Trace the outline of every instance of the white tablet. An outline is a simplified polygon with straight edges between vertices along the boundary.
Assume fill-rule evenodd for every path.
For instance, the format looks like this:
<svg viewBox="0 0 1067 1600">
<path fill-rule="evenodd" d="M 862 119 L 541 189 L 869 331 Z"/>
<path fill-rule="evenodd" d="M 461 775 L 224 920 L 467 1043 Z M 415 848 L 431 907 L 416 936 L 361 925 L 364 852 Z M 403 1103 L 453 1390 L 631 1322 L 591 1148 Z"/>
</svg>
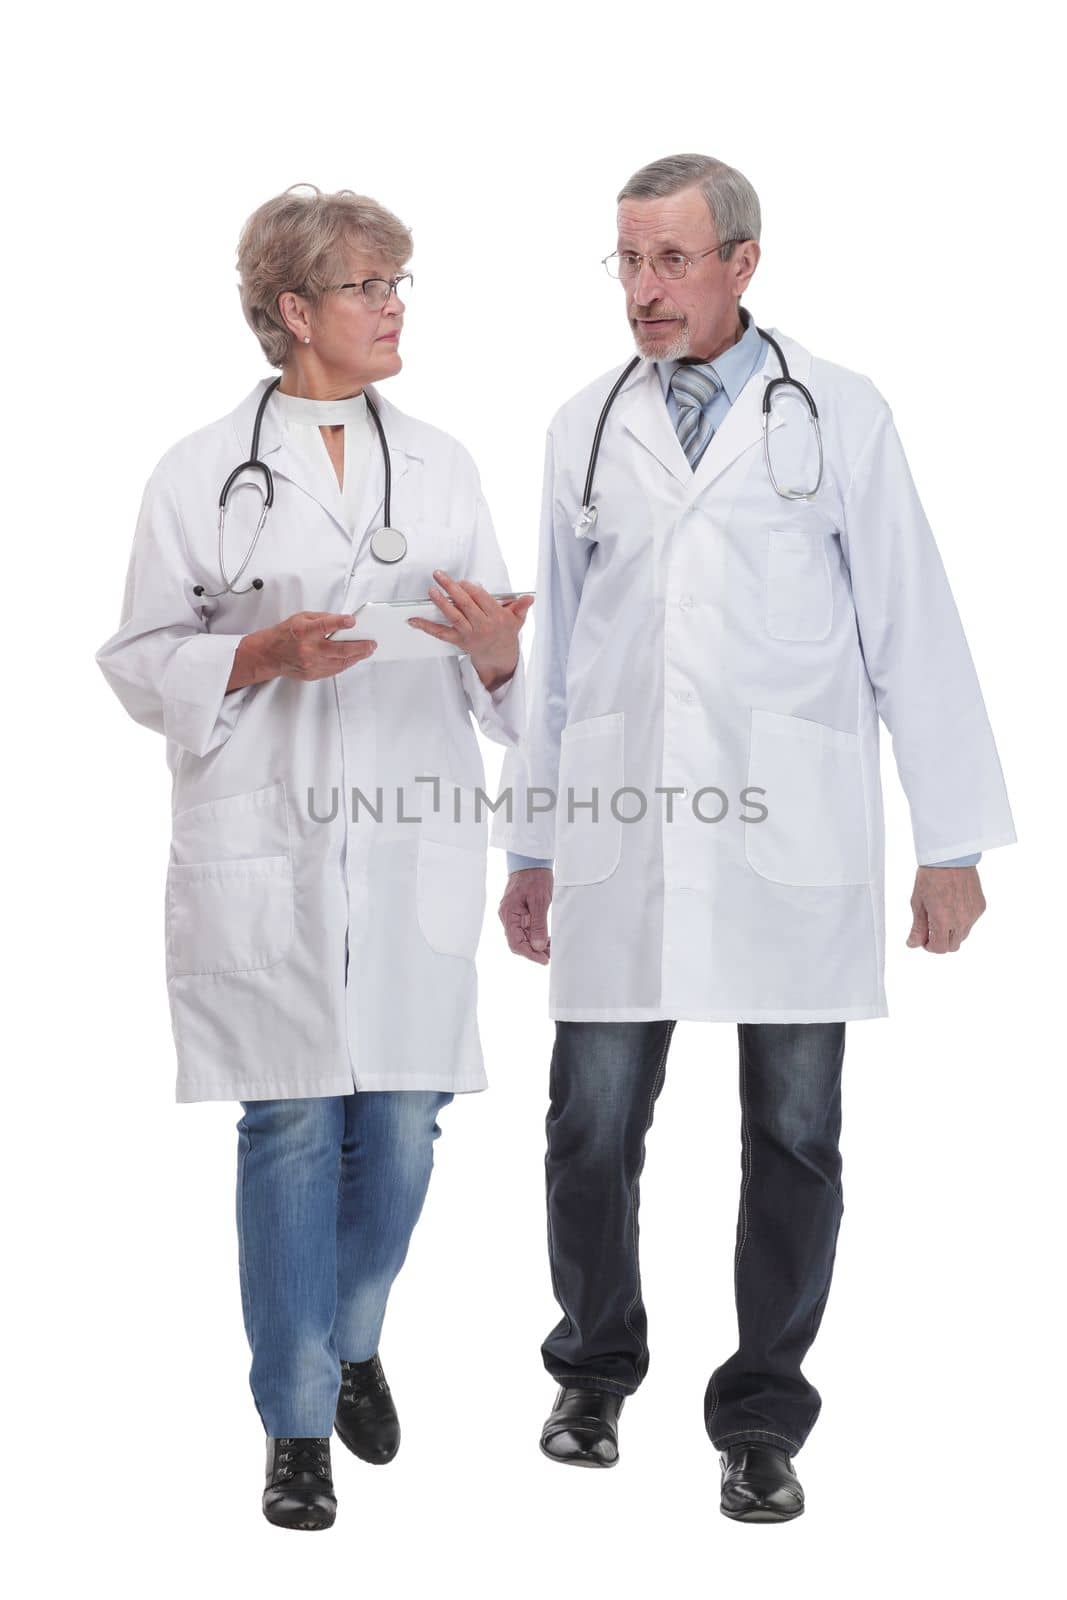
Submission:
<svg viewBox="0 0 1067 1600">
<path fill-rule="evenodd" d="M 378 644 L 370 659 L 375 661 L 426 658 L 463 654 L 459 647 L 409 625 L 407 618 L 418 617 L 444 624 L 446 619 L 435 602 L 429 599 L 423 601 L 394 600 L 388 601 L 367 601 L 355 609 L 356 622 L 353 627 L 332 632 L 329 637 L 336 641 L 374 639 Z M 533 590 L 493 595 L 499 601 L 513 600 L 522 595 L 533 594 Z"/>
</svg>

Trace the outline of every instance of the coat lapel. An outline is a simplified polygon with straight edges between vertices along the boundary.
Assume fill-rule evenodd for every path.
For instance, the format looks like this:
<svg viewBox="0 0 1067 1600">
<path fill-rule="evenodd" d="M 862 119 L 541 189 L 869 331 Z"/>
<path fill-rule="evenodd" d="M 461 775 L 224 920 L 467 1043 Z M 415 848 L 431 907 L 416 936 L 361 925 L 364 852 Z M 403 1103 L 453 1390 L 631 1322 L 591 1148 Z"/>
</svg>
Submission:
<svg viewBox="0 0 1067 1600">
<path fill-rule="evenodd" d="M 654 361 L 645 358 L 641 362 L 615 401 L 619 421 L 623 428 L 657 459 L 666 470 L 685 488 L 691 484 L 693 474 L 671 421 Z"/>
</svg>

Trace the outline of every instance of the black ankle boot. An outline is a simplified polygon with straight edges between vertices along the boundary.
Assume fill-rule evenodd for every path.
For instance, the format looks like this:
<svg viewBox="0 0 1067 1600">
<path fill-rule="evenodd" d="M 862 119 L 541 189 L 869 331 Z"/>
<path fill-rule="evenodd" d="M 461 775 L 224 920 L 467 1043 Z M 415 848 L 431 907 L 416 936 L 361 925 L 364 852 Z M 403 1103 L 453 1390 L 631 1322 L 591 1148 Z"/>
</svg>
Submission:
<svg viewBox="0 0 1067 1600">
<path fill-rule="evenodd" d="M 379 1357 L 375 1355 L 364 1362 L 341 1362 L 341 1386 L 335 1418 L 335 1428 L 347 1448 L 360 1458 L 372 1464 L 384 1464 L 392 1460 L 399 1448 L 400 1430 L 397 1414 Z"/>
<path fill-rule="evenodd" d="M 267 1437 L 266 1484 L 263 1495 L 263 1511 L 268 1520 L 278 1526 L 300 1529 L 326 1528 L 333 1524 L 336 1512 L 330 1457 L 330 1443 L 328 1438 Z"/>
</svg>

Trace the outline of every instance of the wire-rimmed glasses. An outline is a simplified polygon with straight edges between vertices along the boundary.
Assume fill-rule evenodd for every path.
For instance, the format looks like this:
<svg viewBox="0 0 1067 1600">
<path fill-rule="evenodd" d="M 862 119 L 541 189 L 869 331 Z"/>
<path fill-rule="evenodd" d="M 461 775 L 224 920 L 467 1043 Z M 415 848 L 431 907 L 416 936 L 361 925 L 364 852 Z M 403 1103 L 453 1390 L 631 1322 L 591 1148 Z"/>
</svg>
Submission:
<svg viewBox="0 0 1067 1600">
<path fill-rule="evenodd" d="M 616 251 L 602 259 L 602 263 L 610 276 L 621 281 L 631 281 L 638 276 L 647 260 L 656 276 L 665 281 L 676 280 L 684 277 L 690 264 L 709 254 L 717 253 L 731 244 L 743 242 L 739 239 L 731 239 L 692 255 L 679 251 L 668 251 L 648 256 L 632 251 Z"/>
<path fill-rule="evenodd" d="M 394 291 L 399 292 L 400 286 L 405 284 L 408 290 L 413 286 L 413 276 L 409 271 L 388 279 L 374 277 L 358 282 L 345 283 L 334 287 L 338 289 L 352 289 L 360 291 L 369 309 L 380 310 L 385 306 Z"/>
</svg>

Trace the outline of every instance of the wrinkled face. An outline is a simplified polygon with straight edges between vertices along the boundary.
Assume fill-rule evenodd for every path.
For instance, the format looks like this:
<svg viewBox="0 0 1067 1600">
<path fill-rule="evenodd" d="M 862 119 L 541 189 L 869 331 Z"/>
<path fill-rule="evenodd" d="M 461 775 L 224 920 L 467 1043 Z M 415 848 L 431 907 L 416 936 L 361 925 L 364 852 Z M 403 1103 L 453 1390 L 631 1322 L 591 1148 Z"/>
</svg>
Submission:
<svg viewBox="0 0 1067 1600">
<path fill-rule="evenodd" d="M 639 352 L 652 360 L 674 360 L 686 356 L 708 357 L 729 338 L 737 320 L 737 303 L 754 270 L 759 248 L 754 242 L 735 250 L 732 260 L 724 263 L 714 247 L 720 244 L 706 200 L 696 187 L 668 197 L 619 203 L 617 251 L 635 253 L 646 258 L 636 276 L 623 280 L 627 314 Z M 647 258 L 674 252 L 693 258 L 682 278 L 660 279 Z"/>
<path fill-rule="evenodd" d="M 311 337 L 310 348 L 324 368 L 350 383 L 372 383 L 400 372 L 403 363 L 398 351 L 406 306 L 395 291 L 381 308 L 371 308 L 360 288 L 340 288 L 328 293 L 314 307 L 300 296 L 293 296 L 300 322 L 295 334 L 299 346 L 306 332 Z M 338 284 L 359 284 L 370 278 L 392 279 L 404 269 L 394 261 L 353 245 L 347 250 Z"/>
</svg>

